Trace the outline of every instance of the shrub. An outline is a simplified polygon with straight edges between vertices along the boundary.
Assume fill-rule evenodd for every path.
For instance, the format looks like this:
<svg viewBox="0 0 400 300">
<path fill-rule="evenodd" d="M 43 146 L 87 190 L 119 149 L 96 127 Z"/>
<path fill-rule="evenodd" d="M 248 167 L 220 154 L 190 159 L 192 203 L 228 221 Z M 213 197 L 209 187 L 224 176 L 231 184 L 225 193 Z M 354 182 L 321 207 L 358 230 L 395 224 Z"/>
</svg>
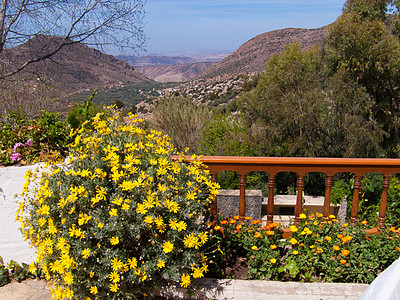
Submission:
<svg viewBox="0 0 400 300">
<path fill-rule="evenodd" d="M 89 120 L 96 115 L 102 111 L 101 107 L 93 102 L 93 98 L 98 93 L 95 90 L 92 95 L 81 103 L 75 103 L 74 106 L 70 107 L 68 111 L 67 121 L 72 128 L 76 129 L 80 127 L 84 122 Z"/>
<path fill-rule="evenodd" d="M 0 136 L 0 164 L 7 165 L 11 165 L 16 163 L 25 164 L 45 159 L 48 155 L 56 153 L 66 156 L 67 146 L 70 140 L 68 135 L 70 127 L 66 122 L 59 120 L 59 114 L 43 111 L 41 115 L 34 119 L 28 119 L 25 114 L 14 111 L 0 120 L 0 129 L 2 134 Z"/>
<path fill-rule="evenodd" d="M 71 145 L 71 156 L 66 163 L 50 165 L 40 178 L 36 174 L 28 173 L 21 199 L 17 217 L 21 221 L 24 235 L 37 249 L 37 259 L 46 277 L 55 287 L 52 291 L 54 298 L 72 298 L 129 299 L 153 294 L 163 285 L 178 283 L 184 287 L 190 286 L 191 279 L 204 276 L 208 269 L 208 263 L 202 247 L 208 238 L 207 226 L 201 225 L 217 186 L 211 181 L 201 162 L 197 160 L 186 163 L 181 155 L 172 160 L 171 155 L 178 154 L 167 137 L 156 131 L 147 132 L 136 125 L 141 121 L 132 116 L 126 122 L 117 116 L 102 120 L 100 113 L 73 135 L 74 141 Z M 93 127 L 93 131 L 85 129 Z"/>
<path fill-rule="evenodd" d="M 150 126 L 155 129 L 159 130 L 172 137 L 173 144 L 182 152 L 188 146 L 193 153 L 199 153 L 198 151 L 205 127 L 206 127 L 205 123 L 210 119 L 211 115 L 210 111 L 203 105 L 197 105 L 191 98 L 187 98 L 180 96 L 170 96 L 159 100 L 153 111 L 153 115 L 150 121 Z"/>
</svg>

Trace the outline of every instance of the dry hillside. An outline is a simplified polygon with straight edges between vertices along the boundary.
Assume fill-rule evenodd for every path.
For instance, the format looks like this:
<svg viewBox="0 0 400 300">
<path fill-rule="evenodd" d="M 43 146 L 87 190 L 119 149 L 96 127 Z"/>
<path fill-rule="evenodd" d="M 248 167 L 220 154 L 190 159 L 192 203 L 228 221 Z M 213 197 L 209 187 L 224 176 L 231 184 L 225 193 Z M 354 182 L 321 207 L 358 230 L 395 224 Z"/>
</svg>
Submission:
<svg viewBox="0 0 400 300">
<path fill-rule="evenodd" d="M 136 69 L 145 76 L 155 81 L 162 82 L 181 82 L 190 80 L 194 78 L 206 70 L 210 66 L 214 63 L 212 62 L 200 62 L 198 63 L 173 65 L 141 67 Z"/>
<path fill-rule="evenodd" d="M 66 46 L 49 59 L 29 65 L 23 72 L 17 75 L 24 78 L 31 78 L 36 80 L 38 77 L 57 87 L 61 93 L 72 93 L 86 89 L 93 89 L 108 86 L 120 86 L 126 83 L 136 83 L 150 80 L 138 72 L 126 62 L 111 55 L 107 55 L 95 49 L 79 43 Z M 52 48 L 57 46 L 58 37 L 38 36 L 24 44 L 8 50 L 2 58 L 10 61 L 10 65 L 6 68 L 11 69 L 13 64 L 17 64 L 30 58 L 34 58 L 47 49 Z M 49 41 L 50 45 L 45 47 Z"/>
<path fill-rule="evenodd" d="M 203 78 L 211 78 L 219 76 L 242 74 L 246 74 L 263 71 L 266 62 L 272 55 L 280 53 L 286 45 L 294 42 L 299 41 L 303 48 L 308 48 L 318 43 L 321 43 L 324 37 L 326 30 L 326 26 L 321 28 L 313 29 L 289 28 L 272 31 L 261 34 L 251 39 L 239 47 L 239 49 L 219 62 L 211 66 L 203 73 L 198 77 Z"/>
</svg>

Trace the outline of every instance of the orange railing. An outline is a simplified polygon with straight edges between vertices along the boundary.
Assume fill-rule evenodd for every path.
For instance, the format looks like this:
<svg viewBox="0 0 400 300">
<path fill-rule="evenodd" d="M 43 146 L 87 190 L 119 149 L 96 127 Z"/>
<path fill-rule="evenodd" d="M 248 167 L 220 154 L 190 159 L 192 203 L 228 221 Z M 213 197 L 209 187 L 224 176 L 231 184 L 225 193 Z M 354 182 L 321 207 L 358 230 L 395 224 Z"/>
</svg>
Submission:
<svg viewBox="0 0 400 300">
<path fill-rule="evenodd" d="M 354 190 L 350 221 L 351 225 L 356 223 L 359 206 L 359 195 L 361 184 L 361 179 L 364 174 L 374 172 L 383 174 L 383 189 L 380 204 L 378 223 L 378 227 L 384 227 L 387 205 L 387 195 L 391 176 L 400 172 L 400 159 L 378 159 L 356 158 L 308 158 L 286 157 L 239 157 L 217 156 L 204 156 L 200 159 L 207 165 L 211 175 L 212 181 L 216 182 L 218 173 L 222 171 L 236 171 L 239 175 L 240 196 L 239 205 L 239 215 L 241 218 L 245 217 L 246 207 L 245 193 L 246 181 L 246 174 L 253 171 L 262 171 L 268 173 L 268 188 L 267 223 L 273 223 L 275 175 L 281 172 L 293 172 L 297 174 L 297 194 L 295 210 L 295 223 L 299 222 L 299 217 L 302 212 L 302 198 L 304 183 L 304 177 L 307 173 L 314 172 L 326 173 L 325 186 L 325 195 L 323 211 L 324 218 L 329 216 L 331 189 L 333 182 L 333 176 L 338 173 L 347 172 L 354 174 Z M 216 200 L 214 201 L 211 210 L 212 216 L 216 219 L 218 209 Z"/>
</svg>

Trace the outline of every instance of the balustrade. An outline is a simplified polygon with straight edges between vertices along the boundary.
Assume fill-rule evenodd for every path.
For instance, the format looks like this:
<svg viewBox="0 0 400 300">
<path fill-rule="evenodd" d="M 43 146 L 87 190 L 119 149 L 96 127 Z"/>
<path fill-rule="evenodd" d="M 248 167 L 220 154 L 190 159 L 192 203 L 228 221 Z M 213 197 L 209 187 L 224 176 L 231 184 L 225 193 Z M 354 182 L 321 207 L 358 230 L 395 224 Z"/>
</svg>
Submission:
<svg viewBox="0 0 400 300">
<path fill-rule="evenodd" d="M 380 204 L 378 223 L 378 227 L 384 226 L 387 206 L 387 195 L 391 176 L 400 172 L 400 159 L 378 159 L 356 158 L 308 158 L 286 157 L 239 157 L 217 156 L 204 156 L 200 159 L 206 165 L 210 172 L 212 181 L 216 182 L 218 173 L 222 171 L 235 171 L 239 173 L 240 198 L 239 205 L 239 217 L 244 219 L 246 210 L 245 190 L 246 184 L 246 175 L 251 172 L 256 171 L 262 171 L 268 173 L 268 193 L 267 216 L 267 223 L 273 223 L 274 201 L 274 192 L 276 175 L 281 172 L 293 172 L 297 174 L 297 194 L 295 210 L 295 223 L 299 223 L 299 217 L 303 210 L 302 198 L 304 183 L 304 178 L 307 173 L 317 172 L 326 174 L 325 185 L 325 195 L 323 213 L 324 217 L 328 217 L 330 208 L 331 189 L 333 182 L 333 176 L 338 173 L 345 172 L 354 174 L 353 200 L 352 204 L 350 222 L 352 224 L 356 224 L 359 207 L 359 194 L 361 186 L 361 179 L 364 174 L 369 173 L 381 173 L 383 176 L 383 189 Z M 218 212 L 217 204 L 215 199 L 212 206 L 211 212 L 215 220 Z"/>
</svg>

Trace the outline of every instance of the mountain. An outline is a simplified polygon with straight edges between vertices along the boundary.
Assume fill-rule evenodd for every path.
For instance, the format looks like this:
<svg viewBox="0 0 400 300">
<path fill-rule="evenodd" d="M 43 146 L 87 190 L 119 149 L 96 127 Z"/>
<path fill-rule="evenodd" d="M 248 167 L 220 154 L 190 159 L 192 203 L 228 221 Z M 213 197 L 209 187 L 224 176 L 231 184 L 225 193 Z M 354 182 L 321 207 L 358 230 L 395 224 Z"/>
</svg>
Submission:
<svg viewBox="0 0 400 300">
<path fill-rule="evenodd" d="M 265 64 L 272 55 L 280 53 L 286 45 L 294 42 L 299 41 L 303 49 L 305 49 L 322 42 L 326 32 L 326 26 L 320 28 L 314 29 L 288 28 L 267 32 L 259 35 L 251 39 L 242 45 L 234 52 L 226 57 L 221 61 L 211 66 L 200 75 L 199 78 L 212 78 L 222 76 L 228 76 L 240 74 L 248 74 L 263 71 Z"/>
<path fill-rule="evenodd" d="M 150 80 L 138 72 L 130 65 L 126 62 L 111 55 L 105 54 L 98 50 L 79 43 L 70 45 L 67 45 L 49 59 L 44 60 L 30 65 L 21 72 L 16 75 L 20 78 L 36 80 L 42 79 L 59 90 L 60 94 L 66 94 L 75 93 L 84 90 L 91 90 L 103 87 L 120 86 L 127 84 L 133 84 Z M 54 49 L 60 42 L 61 37 L 39 35 L 23 44 L 7 50 L 4 55 L 10 61 L 11 66 L 39 56 L 44 51 Z"/>
<path fill-rule="evenodd" d="M 181 82 L 190 80 L 194 78 L 206 70 L 210 66 L 214 63 L 212 62 L 197 62 L 199 63 L 186 64 L 182 64 L 159 66 L 152 66 L 140 67 L 135 70 L 141 73 L 148 78 L 158 82 Z"/>
<path fill-rule="evenodd" d="M 118 58 L 123 60 L 127 62 L 131 65 L 135 67 L 150 67 L 170 65 L 185 64 L 194 63 L 198 61 L 190 57 L 184 56 L 163 56 L 159 55 L 137 56 L 129 56 L 131 55 L 126 56 L 120 55 Z"/>
</svg>

